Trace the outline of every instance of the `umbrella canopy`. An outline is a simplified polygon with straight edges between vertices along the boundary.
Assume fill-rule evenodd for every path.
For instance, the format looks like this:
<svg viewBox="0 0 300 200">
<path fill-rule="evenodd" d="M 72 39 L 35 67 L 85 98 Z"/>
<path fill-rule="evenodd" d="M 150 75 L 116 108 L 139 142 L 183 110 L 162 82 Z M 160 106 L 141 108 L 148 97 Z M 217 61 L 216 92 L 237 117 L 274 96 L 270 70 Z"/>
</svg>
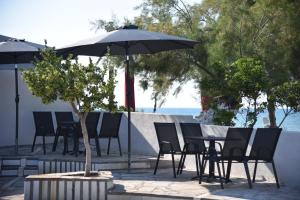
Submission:
<svg viewBox="0 0 300 200">
<path fill-rule="evenodd" d="M 15 136 L 15 140 L 16 154 L 18 151 L 18 140 L 19 118 L 19 103 L 18 80 L 18 67 L 27 68 L 31 66 L 30 64 L 39 53 L 39 49 L 44 47 L 43 45 L 35 44 L 36 43 L 27 42 L 24 40 L 19 40 L 5 36 L 0 35 L 0 70 L 15 70 L 15 93 L 16 113 L 16 117 Z"/>
<path fill-rule="evenodd" d="M 137 26 L 129 25 L 130 26 L 125 26 L 117 30 L 106 33 L 95 37 L 80 41 L 70 45 L 64 47 L 57 50 L 58 54 L 66 56 L 69 54 L 73 54 L 75 56 L 79 55 L 94 56 L 104 56 L 107 52 L 109 47 L 109 55 L 126 55 L 126 98 L 127 102 L 130 102 L 130 97 L 131 95 L 129 87 L 130 83 L 129 56 L 127 55 L 138 54 L 151 54 L 163 51 L 179 49 L 193 48 L 198 42 L 184 38 L 175 36 L 168 35 L 161 33 L 142 30 L 137 29 Z M 131 118 L 130 114 L 129 103 L 127 103 L 128 117 L 128 167 L 130 170 L 131 160 Z"/>
<path fill-rule="evenodd" d="M 58 53 L 61 54 L 66 55 L 70 53 L 74 55 L 101 56 L 105 55 L 107 51 L 107 47 L 109 47 L 110 53 L 112 55 L 118 55 L 147 54 L 151 54 L 163 51 L 178 49 L 192 48 L 198 42 L 180 37 L 168 35 L 162 33 L 140 30 L 135 26 L 126 26 L 114 31 L 108 32 L 104 34 L 77 42 L 73 44 L 58 49 Z"/>
<path fill-rule="evenodd" d="M 20 40 L 0 35 L 0 70 L 3 69 L 13 69 L 15 68 L 15 64 L 20 64 L 19 67 L 21 67 L 21 66 L 26 68 L 30 66 L 29 63 L 34 60 L 34 57 L 39 54 L 38 53 L 39 49 L 44 48 L 44 46 L 39 44 L 28 42 L 24 40 Z"/>
</svg>

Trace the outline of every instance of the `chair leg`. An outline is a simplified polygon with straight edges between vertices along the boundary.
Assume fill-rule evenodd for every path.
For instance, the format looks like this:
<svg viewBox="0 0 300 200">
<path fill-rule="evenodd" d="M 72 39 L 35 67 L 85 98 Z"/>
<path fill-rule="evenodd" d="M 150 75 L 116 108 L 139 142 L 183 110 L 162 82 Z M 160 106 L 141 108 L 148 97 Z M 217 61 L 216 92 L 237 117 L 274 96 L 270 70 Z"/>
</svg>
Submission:
<svg viewBox="0 0 300 200">
<path fill-rule="evenodd" d="M 224 161 L 223 160 L 221 161 L 222 167 L 223 177 L 225 177 L 226 176 L 225 171 Z"/>
<path fill-rule="evenodd" d="M 201 168 L 203 164 L 202 163 L 201 157 L 199 153 L 198 155 L 199 164 L 199 168 L 201 171 L 200 167 Z"/>
<path fill-rule="evenodd" d="M 202 160 L 202 164 L 203 174 L 204 172 L 206 167 L 207 161 L 207 159 L 204 159 L 204 156 Z"/>
<path fill-rule="evenodd" d="M 184 152 L 182 152 L 181 155 L 180 160 L 178 165 L 177 174 L 178 176 L 179 174 L 179 173 L 181 169 L 182 165 L 181 167 L 183 158 L 184 155 Z"/>
<path fill-rule="evenodd" d="M 217 162 L 217 166 L 219 177 L 220 184 L 222 189 L 224 189 L 223 181 L 222 172 L 221 174 L 220 164 L 219 160 L 215 161 Z"/>
<path fill-rule="evenodd" d="M 184 155 L 181 165 L 180 174 L 182 174 L 185 161 L 187 153 L 186 155 L 186 151 L 184 154 Z"/>
<path fill-rule="evenodd" d="M 228 183 L 230 178 L 231 168 L 232 162 L 230 159 L 228 162 L 226 175 L 225 182 L 226 183 Z"/>
<path fill-rule="evenodd" d="M 258 162 L 258 160 L 256 160 L 255 163 L 253 177 L 252 181 L 254 184 L 255 180 L 256 174 Z"/>
<path fill-rule="evenodd" d="M 244 166 L 247 178 L 248 182 L 249 188 L 252 189 L 252 185 L 250 175 L 247 161 L 242 162 L 244 163 Z"/>
<path fill-rule="evenodd" d="M 97 156 L 101 157 L 101 150 L 98 138 L 99 137 L 95 136 L 95 142 L 96 146 Z"/>
<path fill-rule="evenodd" d="M 52 152 L 55 152 L 56 150 L 56 148 L 58 140 L 59 137 L 57 133 L 56 132 L 55 136 L 52 148 Z"/>
<path fill-rule="evenodd" d="M 43 136 L 43 146 L 44 156 L 46 154 L 46 150 L 45 141 L 45 136 Z"/>
<path fill-rule="evenodd" d="M 156 163 L 154 171 L 154 176 L 156 174 L 157 170 L 160 157 L 161 153 L 160 155 L 160 152 L 159 152 Z"/>
<path fill-rule="evenodd" d="M 179 175 L 180 171 L 183 166 L 182 163 L 185 151 L 186 151 L 186 146 L 185 144 L 181 153 L 180 161 L 179 162 L 177 171 L 177 175 Z"/>
<path fill-rule="evenodd" d="M 176 173 L 175 166 L 174 153 L 170 154 L 172 155 L 172 159 L 173 171 L 174 178 L 176 178 Z"/>
<path fill-rule="evenodd" d="M 120 156 L 122 156 L 122 152 L 120 140 L 119 136 L 117 137 L 119 148 Z"/>
<path fill-rule="evenodd" d="M 199 170 L 199 163 L 198 154 L 195 154 L 195 159 L 196 167 L 197 175 L 198 177 L 200 173 Z"/>
<path fill-rule="evenodd" d="M 63 155 L 65 155 L 67 151 L 68 147 L 68 138 L 66 134 L 66 132 L 63 136 L 64 140 L 64 146 L 63 151 Z"/>
<path fill-rule="evenodd" d="M 276 182 L 277 188 L 280 188 L 279 180 L 278 179 L 277 172 L 275 166 L 274 160 L 272 160 L 272 162 L 273 170 Z"/>
<path fill-rule="evenodd" d="M 202 182 L 202 178 L 204 171 L 204 167 L 203 169 L 204 166 L 204 162 L 207 160 L 204 160 L 204 156 L 203 154 L 202 162 L 201 164 L 200 154 L 199 156 L 200 164 L 199 165 L 200 169 L 199 180 L 199 184 L 203 183 Z"/>
<path fill-rule="evenodd" d="M 32 153 L 34 150 L 34 148 L 36 140 L 36 136 L 35 134 L 34 138 L 31 151 Z"/>
<path fill-rule="evenodd" d="M 73 151 L 75 155 L 75 157 L 77 157 L 79 152 L 79 138 L 77 132 L 78 131 L 74 131 L 73 140 L 74 145 L 73 146 Z"/>
<path fill-rule="evenodd" d="M 109 137 L 108 146 L 107 151 L 107 155 L 109 155 L 110 147 L 111 137 Z"/>
</svg>

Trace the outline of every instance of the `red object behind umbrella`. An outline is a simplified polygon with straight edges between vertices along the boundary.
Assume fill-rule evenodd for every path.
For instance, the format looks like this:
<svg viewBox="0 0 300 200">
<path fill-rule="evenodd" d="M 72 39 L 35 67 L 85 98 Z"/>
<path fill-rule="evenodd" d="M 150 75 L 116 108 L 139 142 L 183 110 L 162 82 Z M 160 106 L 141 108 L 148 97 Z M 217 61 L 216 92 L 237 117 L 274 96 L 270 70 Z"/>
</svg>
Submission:
<svg viewBox="0 0 300 200">
<path fill-rule="evenodd" d="M 131 111 L 135 111 L 135 99 L 134 84 L 134 77 L 132 74 L 130 78 L 129 76 L 129 87 L 130 93 L 129 102 L 129 106 L 131 109 Z M 126 85 L 127 87 L 126 79 L 127 73 L 126 75 L 127 71 L 125 74 L 125 107 L 127 107 L 128 104 L 126 96 L 127 92 L 127 91 L 126 88 L 127 89 Z"/>
</svg>

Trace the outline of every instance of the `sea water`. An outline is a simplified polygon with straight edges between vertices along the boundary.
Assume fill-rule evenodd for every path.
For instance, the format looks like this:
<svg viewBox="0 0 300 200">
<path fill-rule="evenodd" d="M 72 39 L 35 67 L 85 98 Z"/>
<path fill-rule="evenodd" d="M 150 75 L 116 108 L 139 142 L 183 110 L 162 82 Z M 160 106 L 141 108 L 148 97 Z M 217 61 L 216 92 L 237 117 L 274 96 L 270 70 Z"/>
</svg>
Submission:
<svg viewBox="0 0 300 200">
<path fill-rule="evenodd" d="M 201 109 L 199 108 L 158 108 L 155 113 L 174 115 L 191 115 L 195 117 L 200 115 Z M 300 112 L 289 115 L 288 117 L 287 117 L 281 126 L 284 130 L 300 132 Z M 266 109 L 265 111 L 259 114 L 258 117 L 257 122 L 254 127 L 264 127 L 263 120 L 263 118 L 268 118 L 268 113 Z M 236 117 L 235 122 L 237 127 L 242 127 L 245 122 L 245 114 L 237 114 Z M 277 109 L 275 113 L 276 114 L 276 118 L 277 124 L 279 124 L 283 118 L 284 114 L 282 109 Z M 139 112 L 152 113 L 153 113 L 153 108 L 137 108 L 136 110 Z"/>
</svg>

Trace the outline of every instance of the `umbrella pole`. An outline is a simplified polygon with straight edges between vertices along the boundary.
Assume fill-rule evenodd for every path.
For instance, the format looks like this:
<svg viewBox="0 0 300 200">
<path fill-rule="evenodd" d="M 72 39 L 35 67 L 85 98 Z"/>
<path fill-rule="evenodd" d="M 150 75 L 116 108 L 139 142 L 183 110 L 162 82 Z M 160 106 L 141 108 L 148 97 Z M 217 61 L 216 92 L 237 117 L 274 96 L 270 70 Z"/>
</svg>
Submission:
<svg viewBox="0 0 300 200">
<path fill-rule="evenodd" d="M 130 102 L 130 91 L 129 86 L 130 78 L 129 61 L 128 51 L 129 45 L 128 47 L 128 42 L 126 42 L 125 50 L 126 62 L 126 96 L 127 103 L 128 121 L 128 170 L 132 169 L 131 168 L 131 117 Z"/>
<path fill-rule="evenodd" d="M 16 121 L 15 128 L 15 151 L 17 155 L 18 153 L 18 137 L 19 121 L 19 99 L 18 82 L 18 67 L 16 63 L 15 65 L 15 93 L 16 97 L 15 95 L 16 112 L 16 119 L 15 123 Z"/>
</svg>

